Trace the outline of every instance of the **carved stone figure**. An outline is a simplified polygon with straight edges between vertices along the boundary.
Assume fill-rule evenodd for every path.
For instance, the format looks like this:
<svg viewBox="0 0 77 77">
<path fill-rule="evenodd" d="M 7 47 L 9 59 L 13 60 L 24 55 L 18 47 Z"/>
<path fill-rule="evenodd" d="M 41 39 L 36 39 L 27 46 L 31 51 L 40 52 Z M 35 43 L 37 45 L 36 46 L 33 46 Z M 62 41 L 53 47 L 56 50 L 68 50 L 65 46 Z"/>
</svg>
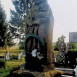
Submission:
<svg viewBox="0 0 77 77">
<path fill-rule="evenodd" d="M 28 9 L 27 10 L 26 25 L 26 34 L 25 45 L 26 57 L 26 61 L 28 64 L 29 62 L 28 67 L 30 63 L 31 65 L 36 63 L 36 64 L 35 66 L 39 64 L 39 65 L 50 64 L 53 62 L 52 58 L 53 60 L 51 53 L 52 55 L 52 38 L 53 28 L 54 20 L 52 12 L 47 2 L 47 0 L 31 0 L 31 4 L 27 4 Z M 33 55 L 34 50 L 36 50 L 36 51 Z M 32 56 L 34 55 L 35 57 Z M 32 67 L 35 68 L 37 67 Z"/>
<path fill-rule="evenodd" d="M 64 56 L 66 53 L 66 45 L 64 41 L 61 41 L 59 45 L 59 50 Z"/>
<path fill-rule="evenodd" d="M 59 64 L 62 63 L 60 64 L 65 63 L 65 59 L 66 51 L 66 45 L 64 41 L 65 40 L 61 40 L 59 44 L 59 52 L 56 58 L 58 64 L 59 62 Z"/>
</svg>

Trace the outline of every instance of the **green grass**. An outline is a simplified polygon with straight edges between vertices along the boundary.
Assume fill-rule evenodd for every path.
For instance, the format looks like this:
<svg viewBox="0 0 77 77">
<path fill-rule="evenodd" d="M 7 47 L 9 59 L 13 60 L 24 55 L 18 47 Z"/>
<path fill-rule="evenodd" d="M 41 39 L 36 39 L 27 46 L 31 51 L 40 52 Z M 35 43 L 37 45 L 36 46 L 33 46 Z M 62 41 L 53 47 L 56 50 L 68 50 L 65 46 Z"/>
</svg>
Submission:
<svg viewBox="0 0 77 77">
<path fill-rule="evenodd" d="M 0 72 L 0 77 L 7 77 L 10 73 L 11 70 L 15 67 L 19 66 L 24 63 L 24 58 L 22 56 L 21 60 L 19 60 L 7 61 L 5 63 L 5 68 L 1 68 L 0 70 L 1 74 Z"/>
<path fill-rule="evenodd" d="M 11 53 L 15 53 L 20 52 L 24 52 L 24 50 L 14 49 L 16 50 L 11 49 L 13 50 L 7 50 Z M 0 50 L 0 53 L 6 53 L 6 50 Z"/>
<path fill-rule="evenodd" d="M 0 69 L 0 73 L 1 71 L 0 77 L 7 77 L 10 73 L 10 72 L 13 68 L 13 66 L 8 66 L 10 67 L 2 68 Z"/>
</svg>

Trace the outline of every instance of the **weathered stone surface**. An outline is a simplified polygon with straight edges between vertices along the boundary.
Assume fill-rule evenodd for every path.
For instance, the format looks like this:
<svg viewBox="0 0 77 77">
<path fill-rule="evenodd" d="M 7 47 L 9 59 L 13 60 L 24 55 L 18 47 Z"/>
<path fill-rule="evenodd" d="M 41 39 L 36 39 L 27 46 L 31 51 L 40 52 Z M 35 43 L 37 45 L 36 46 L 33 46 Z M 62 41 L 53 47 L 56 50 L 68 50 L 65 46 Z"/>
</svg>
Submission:
<svg viewBox="0 0 77 77">
<path fill-rule="evenodd" d="M 47 2 L 47 0 L 33 0 L 34 3 L 30 6 L 32 6 L 29 10 L 28 15 L 27 13 L 26 24 L 26 35 L 33 33 L 31 34 L 37 34 L 37 36 L 38 36 L 44 41 L 45 47 L 45 48 L 41 46 L 41 43 L 36 39 L 32 38 L 26 41 L 27 42 L 26 45 L 27 49 L 26 47 L 26 52 L 29 52 L 27 53 L 26 54 L 27 57 L 25 58 L 29 59 L 25 61 L 29 61 L 26 63 L 30 62 L 29 65 L 33 62 L 35 63 L 32 65 L 35 66 L 34 64 L 39 65 L 41 64 L 42 66 L 42 61 L 44 64 L 44 61 L 49 63 L 50 64 L 55 61 L 53 59 L 54 55 L 52 58 L 53 47 L 52 49 L 52 38 L 53 30 L 54 20 L 52 12 Z M 31 57 L 32 50 L 34 50 L 34 48 L 37 49 L 37 52 L 40 52 L 40 56 L 42 54 L 44 58 L 44 59 L 39 61 L 39 64 L 38 64 L 37 60 L 38 61 L 37 57 L 36 56 L 36 61 L 34 57 Z M 34 59 L 35 61 L 36 62 L 33 61 Z M 29 60 L 30 59 L 32 60 Z"/>
</svg>

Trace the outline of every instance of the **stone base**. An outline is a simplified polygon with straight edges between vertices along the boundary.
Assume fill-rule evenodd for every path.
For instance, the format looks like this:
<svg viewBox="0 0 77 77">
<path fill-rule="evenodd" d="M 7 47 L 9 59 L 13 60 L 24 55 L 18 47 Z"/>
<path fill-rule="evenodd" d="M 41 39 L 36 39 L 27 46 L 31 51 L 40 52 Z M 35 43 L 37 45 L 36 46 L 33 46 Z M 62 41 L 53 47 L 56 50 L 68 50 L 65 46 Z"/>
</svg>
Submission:
<svg viewBox="0 0 77 77">
<path fill-rule="evenodd" d="M 35 77 L 44 77 L 46 76 L 42 73 L 44 72 L 34 72 L 26 70 L 25 70 L 22 72 L 26 75 L 29 75 L 30 74 L 34 76 Z"/>
<path fill-rule="evenodd" d="M 46 76 L 42 73 L 44 72 L 33 72 L 25 69 L 24 71 L 24 69 L 20 69 L 20 70 L 15 71 L 12 73 L 13 74 L 8 77 L 44 77 Z"/>
<path fill-rule="evenodd" d="M 65 73 L 64 72 L 59 70 L 54 69 L 54 65 L 52 64 L 49 66 L 44 66 L 44 71 L 42 72 L 33 71 L 25 69 L 24 70 L 24 66 L 22 64 L 20 68 L 15 68 L 12 72 L 9 77 L 56 77 L 56 75 L 61 75 Z M 53 67 L 53 68 L 52 69 L 52 67 Z M 59 76 L 57 76 L 57 77 L 58 77 Z"/>
<path fill-rule="evenodd" d="M 65 73 L 63 71 L 55 70 L 50 70 L 46 72 L 34 72 L 27 70 L 19 69 L 21 70 L 15 71 L 14 70 L 12 77 L 56 77 L 56 75 L 61 75 Z M 11 76 L 10 75 L 10 77 L 11 77 Z"/>
</svg>

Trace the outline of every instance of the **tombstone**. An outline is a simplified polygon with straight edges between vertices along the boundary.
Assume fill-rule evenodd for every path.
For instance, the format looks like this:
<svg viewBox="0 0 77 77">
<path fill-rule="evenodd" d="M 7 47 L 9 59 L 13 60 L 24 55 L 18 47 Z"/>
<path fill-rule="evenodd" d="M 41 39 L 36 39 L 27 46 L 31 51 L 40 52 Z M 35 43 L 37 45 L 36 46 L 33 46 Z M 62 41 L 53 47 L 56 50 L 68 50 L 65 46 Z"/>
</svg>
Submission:
<svg viewBox="0 0 77 77">
<path fill-rule="evenodd" d="M 6 52 L 5 56 L 5 60 L 10 60 L 10 56 L 9 52 Z"/>
<path fill-rule="evenodd" d="M 43 69 L 42 65 L 49 65 L 54 62 L 54 58 L 53 60 L 54 56 L 51 54 L 53 54 L 52 51 L 53 53 L 52 42 L 52 38 L 53 28 L 54 20 L 52 12 L 47 2 L 47 0 L 31 0 L 31 7 L 32 5 L 31 9 L 28 5 L 27 8 L 27 15 L 26 20 L 26 24 L 25 28 L 26 26 L 26 30 L 25 45 L 25 55 L 26 53 L 25 61 L 26 59 L 25 69 L 27 69 L 33 71 L 43 71 Z M 33 1 L 33 5 L 32 3 Z"/>
<path fill-rule="evenodd" d="M 18 54 L 18 59 L 20 60 L 23 55 L 23 52 L 22 52 Z"/>
<path fill-rule="evenodd" d="M 20 53 L 21 55 L 22 57 L 22 52 Z"/>
<path fill-rule="evenodd" d="M 74 68 L 75 74 L 76 77 L 77 77 L 77 65 L 75 69 Z"/>
<path fill-rule="evenodd" d="M 61 41 L 59 44 L 59 50 L 64 56 L 66 53 L 66 45 L 64 41 Z"/>
<path fill-rule="evenodd" d="M 59 47 L 59 52 L 56 58 L 57 63 L 61 64 L 65 64 L 65 60 L 66 50 L 66 45 L 63 39 L 61 42 L 60 40 Z"/>
<path fill-rule="evenodd" d="M 18 56 L 18 60 L 20 60 L 22 55 L 19 53 Z"/>
</svg>

